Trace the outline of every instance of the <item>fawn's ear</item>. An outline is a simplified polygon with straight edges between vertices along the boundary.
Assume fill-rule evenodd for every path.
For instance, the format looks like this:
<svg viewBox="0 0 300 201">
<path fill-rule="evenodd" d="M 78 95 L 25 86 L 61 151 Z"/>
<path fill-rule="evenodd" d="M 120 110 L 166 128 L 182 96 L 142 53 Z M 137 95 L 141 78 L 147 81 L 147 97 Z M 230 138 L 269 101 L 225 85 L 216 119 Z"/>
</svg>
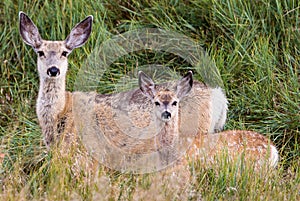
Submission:
<svg viewBox="0 0 300 201">
<path fill-rule="evenodd" d="M 178 99 L 180 99 L 184 97 L 189 93 L 192 88 L 193 84 L 193 75 L 192 71 L 188 71 L 188 73 L 181 78 L 177 84 L 176 88 L 176 92 Z"/>
<path fill-rule="evenodd" d="M 24 12 L 20 11 L 19 14 L 19 28 L 20 34 L 24 42 L 34 48 L 38 48 L 41 46 L 42 42 L 42 40 L 38 30 L 36 26 L 32 21 Z"/>
<path fill-rule="evenodd" d="M 155 87 L 156 88 L 155 84 L 151 78 L 147 76 L 144 72 L 140 71 L 139 71 L 138 75 L 139 79 L 139 86 L 141 90 L 144 94 L 145 95 L 152 100 L 153 100 L 155 95 L 156 95 L 156 91 Z"/>
<path fill-rule="evenodd" d="M 66 46 L 68 49 L 73 50 L 73 49 L 81 46 L 86 42 L 89 37 L 91 33 L 92 27 L 93 15 L 92 17 L 91 15 L 87 17 L 82 21 L 75 26 L 71 31 L 69 35 L 65 40 Z"/>
</svg>

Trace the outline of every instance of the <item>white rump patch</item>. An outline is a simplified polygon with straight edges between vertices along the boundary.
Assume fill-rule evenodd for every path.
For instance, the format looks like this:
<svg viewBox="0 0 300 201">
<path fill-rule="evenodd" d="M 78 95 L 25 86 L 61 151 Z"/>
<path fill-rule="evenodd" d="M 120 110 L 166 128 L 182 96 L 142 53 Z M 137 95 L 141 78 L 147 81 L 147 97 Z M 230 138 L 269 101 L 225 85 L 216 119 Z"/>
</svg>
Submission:
<svg viewBox="0 0 300 201">
<path fill-rule="evenodd" d="M 270 164 L 274 169 L 277 165 L 279 160 L 279 155 L 278 151 L 275 146 L 271 145 L 270 146 L 270 152 L 271 150 L 270 157 Z"/>
</svg>

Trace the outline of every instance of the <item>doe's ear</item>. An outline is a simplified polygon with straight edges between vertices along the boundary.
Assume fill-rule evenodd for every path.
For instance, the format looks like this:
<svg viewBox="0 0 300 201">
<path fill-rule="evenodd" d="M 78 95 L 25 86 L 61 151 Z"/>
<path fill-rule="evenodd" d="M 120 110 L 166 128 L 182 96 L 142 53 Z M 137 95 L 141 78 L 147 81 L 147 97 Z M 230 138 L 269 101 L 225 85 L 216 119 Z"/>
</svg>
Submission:
<svg viewBox="0 0 300 201">
<path fill-rule="evenodd" d="M 73 49 L 81 46 L 86 42 L 90 35 L 91 34 L 93 17 L 91 14 L 90 16 L 86 17 L 83 21 L 79 22 L 71 31 L 69 35 L 65 40 L 66 46 L 68 49 L 73 50 Z"/>
<path fill-rule="evenodd" d="M 191 91 L 193 84 L 193 75 L 192 71 L 188 71 L 188 73 L 181 78 L 177 84 L 176 88 L 176 92 L 178 99 L 180 99 L 186 96 Z"/>
<path fill-rule="evenodd" d="M 42 40 L 38 30 L 36 26 L 32 21 L 24 12 L 20 11 L 19 14 L 19 28 L 20 34 L 24 42 L 34 48 L 38 48 L 41 46 L 42 42 Z"/>
<path fill-rule="evenodd" d="M 140 71 L 139 71 L 138 75 L 139 79 L 139 86 L 144 95 L 148 97 L 151 100 L 153 100 L 155 95 L 156 95 L 156 88 L 155 84 L 151 78 L 147 76 L 144 72 Z"/>
</svg>

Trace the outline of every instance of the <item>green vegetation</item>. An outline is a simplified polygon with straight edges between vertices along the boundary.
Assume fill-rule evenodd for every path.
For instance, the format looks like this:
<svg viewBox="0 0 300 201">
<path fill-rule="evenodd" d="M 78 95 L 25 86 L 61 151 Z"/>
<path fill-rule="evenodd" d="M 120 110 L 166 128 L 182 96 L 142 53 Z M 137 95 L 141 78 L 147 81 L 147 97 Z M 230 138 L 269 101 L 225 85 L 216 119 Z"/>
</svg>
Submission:
<svg viewBox="0 0 300 201">
<path fill-rule="evenodd" d="M 53 150 L 50 154 L 46 154 L 35 112 L 35 106 L 38 89 L 38 76 L 36 66 L 36 57 L 34 51 L 21 40 L 18 29 L 18 12 L 22 10 L 28 14 L 39 28 L 41 34 L 44 39 L 59 40 L 64 39 L 75 24 L 89 15 L 94 15 L 93 31 L 88 43 L 73 52 L 69 58 L 69 70 L 67 80 L 67 89 L 72 91 L 77 73 L 84 61 L 97 45 L 119 33 L 143 27 L 157 27 L 178 32 L 194 39 L 207 51 L 220 72 L 230 104 L 227 124 L 225 129 L 245 129 L 258 131 L 267 135 L 273 140 L 280 151 L 281 161 L 276 172 L 255 174 L 250 170 L 244 170 L 242 175 L 233 165 L 221 164 L 212 169 L 201 168 L 196 165 L 190 167 L 194 172 L 193 191 L 205 200 L 300 200 L 300 71 L 300 2 L 296 0 L 277 1 L 267 0 L 226 0 L 156 1 L 112 1 L 104 0 L 99 2 L 46 0 L 42 1 L 16 1 L 4 0 L 0 5 L 0 128 L 1 150 L 0 157 L 5 154 L 0 171 L 0 200 L 7 200 L 79 200 L 99 199 L 112 200 L 131 200 L 136 186 L 142 186 L 146 191 L 150 175 L 134 175 L 108 172 L 101 167 L 96 181 L 91 181 L 91 175 L 83 173 L 76 175 L 71 170 L 72 159 L 61 160 L 58 150 Z M 139 65 L 158 63 L 172 67 L 177 71 L 186 72 L 185 62 L 169 54 L 165 55 L 153 52 L 140 51 L 120 59 L 114 63 L 100 84 L 100 93 L 111 92 L 114 85 L 123 74 L 136 68 L 137 60 Z M 169 195 L 168 188 L 164 188 L 165 194 Z M 202 79 L 196 74 L 196 79 Z"/>
</svg>

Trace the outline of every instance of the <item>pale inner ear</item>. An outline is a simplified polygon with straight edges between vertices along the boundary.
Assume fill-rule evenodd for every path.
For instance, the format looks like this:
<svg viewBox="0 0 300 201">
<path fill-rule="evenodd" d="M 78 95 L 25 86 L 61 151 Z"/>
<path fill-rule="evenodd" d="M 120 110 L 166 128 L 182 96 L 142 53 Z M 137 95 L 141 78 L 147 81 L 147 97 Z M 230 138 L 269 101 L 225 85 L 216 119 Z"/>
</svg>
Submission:
<svg viewBox="0 0 300 201">
<path fill-rule="evenodd" d="M 42 40 L 38 30 L 36 26 L 32 21 L 25 13 L 21 12 L 19 14 L 19 18 L 20 22 L 19 27 L 20 34 L 24 42 L 29 45 L 36 49 L 40 47 L 42 43 Z"/>
<path fill-rule="evenodd" d="M 72 29 L 70 34 L 69 35 L 66 39 L 65 41 L 67 49 L 73 50 L 73 49 L 81 46 L 86 42 L 90 35 L 91 34 L 92 24 L 93 17 L 92 16 L 88 16 L 88 17 L 79 23 Z"/>
<path fill-rule="evenodd" d="M 178 83 L 176 87 L 176 93 L 179 100 L 184 97 L 188 95 L 188 94 L 191 90 L 193 85 L 193 80 L 192 73 L 190 70 L 186 75 L 182 77 L 182 78 Z"/>
<path fill-rule="evenodd" d="M 148 97 L 149 99 L 153 101 L 156 94 L 156 86 L 152 79 L 146 75 L 146 74 L 141 71 L 139 73 L 139 84 L 140 88 L 144 95 Z"/>
</svg>

